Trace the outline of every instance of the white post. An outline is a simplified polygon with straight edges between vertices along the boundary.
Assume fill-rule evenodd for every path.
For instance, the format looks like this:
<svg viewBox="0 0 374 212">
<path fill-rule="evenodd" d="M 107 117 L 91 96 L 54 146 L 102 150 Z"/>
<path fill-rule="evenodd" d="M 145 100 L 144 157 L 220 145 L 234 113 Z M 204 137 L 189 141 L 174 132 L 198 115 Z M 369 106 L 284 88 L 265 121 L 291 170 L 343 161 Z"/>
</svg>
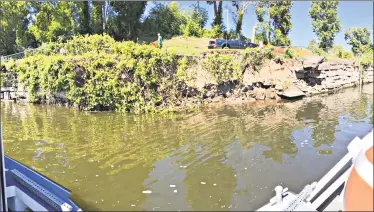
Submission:
<svg viewBox="0 0 374 212">
<path fill-rule="evenodd" d="M 227 48 L 227 43 L 229 31 L 228 18 L 228 8 L 226 8 L 226 21 L 227 29 L 226 42 L 226 46 Z"/>
</svg>

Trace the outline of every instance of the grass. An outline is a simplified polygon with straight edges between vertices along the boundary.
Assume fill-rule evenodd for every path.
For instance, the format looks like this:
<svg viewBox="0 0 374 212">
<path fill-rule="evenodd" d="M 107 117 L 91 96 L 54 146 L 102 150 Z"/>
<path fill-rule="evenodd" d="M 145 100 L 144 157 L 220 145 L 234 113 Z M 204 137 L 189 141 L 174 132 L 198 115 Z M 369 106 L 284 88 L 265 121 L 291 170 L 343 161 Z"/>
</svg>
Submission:
<svg viewBox="0 0 374 212">
<path fill-rule="evenodd" d="M 210 38 L 202 38 L 186 37 L 178 36 L 180 37 L 175 37 L 169 40 L 164 40 L 163 45 L 164 48 L 169 49 L 173 49 L 177 54 L 192 55 L 198 55 L 208 50 L 208 46 Z"/>
<path fill-rule="evenodd" d="M 176 54 L 191 55 L 199 55 L 202 53 L 209 51 L 227 51 L 223 49 L 208 49 L 208 45 L 210 40 L 214 39 L 204 38 L 186 37 L 180 36 L 178 37 L 173 37 L 172 39 L 166 40 L 163 41 L 163 48 L 165 48 L 169 50 L 173 49 L 174 50 Z M 235 49 L 235 51 L 242 51 L 242 49 Z"/>
</svg>

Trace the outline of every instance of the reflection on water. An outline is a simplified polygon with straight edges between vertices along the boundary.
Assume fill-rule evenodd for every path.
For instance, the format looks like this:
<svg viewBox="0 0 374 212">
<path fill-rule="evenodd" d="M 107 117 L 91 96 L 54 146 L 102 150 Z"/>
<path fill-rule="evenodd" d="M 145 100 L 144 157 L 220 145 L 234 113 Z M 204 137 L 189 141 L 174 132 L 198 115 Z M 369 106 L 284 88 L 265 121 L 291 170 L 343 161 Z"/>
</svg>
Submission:
<svg viewBox="0 0 374 212">
<path fill-rule="evenodd" d="M 347 143 L 355 136 L 364 136 L 373 126 L 373 106 L 372 85 L 366 85 L 361 93 L 356 89 L 349 89 L 337 94 L 323 97 L 319 96 L 299 101 L 259 106 L 244 104 L 240 105 L 207 107 L 201 111 L 187 114 L 179 114 L 168 117 L 157 115 L 133 115 L 110 112 L 81 112 L 60 107 L 1 102 L 1 117 L 6 154 L 30 166 L 72 190 L 73 197 L 84 210 L 254 210 L 268 201 L 273 194 L 272 188 L 280 183 L 297 192 L 307 183 L 317 180 L 345 154 Z M 151 190 L 152 194 L 143 194 L 143 190 Z"/>
</svg>

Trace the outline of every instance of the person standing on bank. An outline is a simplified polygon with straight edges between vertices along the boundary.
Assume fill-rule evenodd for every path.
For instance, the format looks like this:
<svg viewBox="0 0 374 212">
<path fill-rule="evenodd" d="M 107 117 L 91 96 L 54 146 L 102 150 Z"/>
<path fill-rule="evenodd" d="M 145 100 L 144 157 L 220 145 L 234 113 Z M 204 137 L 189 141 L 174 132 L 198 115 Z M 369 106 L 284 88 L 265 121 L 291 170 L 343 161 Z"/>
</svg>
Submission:
<svg viewBox="0 0 374 212">
<path fill-rule="evenodd" d="M 158 34 L 158 41 L 157 39 L 158 44 L 158 48 L 160 48 L 161 50 L 162 46 L 162 42 L 163 40 L 159 32 Z"/>
</svg>

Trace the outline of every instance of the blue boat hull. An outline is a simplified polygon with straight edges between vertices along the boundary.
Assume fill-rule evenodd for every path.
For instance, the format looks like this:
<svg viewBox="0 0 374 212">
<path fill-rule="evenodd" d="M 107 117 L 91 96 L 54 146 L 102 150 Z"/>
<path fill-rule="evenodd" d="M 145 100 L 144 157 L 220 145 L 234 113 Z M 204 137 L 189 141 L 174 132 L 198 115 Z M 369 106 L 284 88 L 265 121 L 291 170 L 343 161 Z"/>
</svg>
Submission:
<svg viewBox="0 0 374 212">
<path fill-rule="evenodd" d="M 5 168 L 6 172 L 5 176 L 7 189 L 10 188 L 17 188 L 19 192 L 17 193 L 22 193 L 21 197 L 26 195 L 30 197 L 36 202 L 49 211 L 60 211 L 64 210 L 73 211 L 82 211 L 70 198 L 70 191 L 62 186 L 51 180 L 34 170 L 33 170 L 19 162 L 6 156 L 5 157 Z M 13 198 L 8 198 L 8 206 L 9 208 L 19 200 Z"/>
</svg>

